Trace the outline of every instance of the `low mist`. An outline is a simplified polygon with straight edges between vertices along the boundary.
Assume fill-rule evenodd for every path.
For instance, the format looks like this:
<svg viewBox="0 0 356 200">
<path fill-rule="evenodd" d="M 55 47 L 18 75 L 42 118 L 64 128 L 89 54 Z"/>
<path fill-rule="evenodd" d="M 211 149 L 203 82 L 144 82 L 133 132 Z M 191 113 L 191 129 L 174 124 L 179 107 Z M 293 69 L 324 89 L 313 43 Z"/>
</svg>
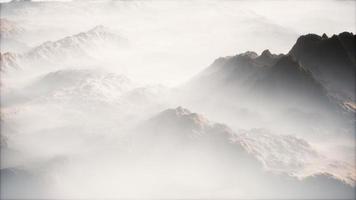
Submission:
<svg viewBox="0 0 356 200">
<path fill-rule="evenodd" d="M 355 70 L 354 48 L 342 42 L 355 37 L 355 1 L 349 1 L 249 1 L 234 1 L 216 0 L 204 2 L 196 0 L 188 1 L 14 1 L 0 4 L 1 30 L 1 198 L 8 199 L 85 199 L 124 198 L 163 199 L 192 199 L 255 198 L 262 199 L 293 198 L 308 199 L 312 198 L 355 199 L 355 116 L 354 77 L 343 79 L 324 80 L 324 74 L 318 75 L 319 66 L 331 63 L 328 67 L 343 66 L 343 73 L 350 74 Z M 304 58 L 297 48 L 304 45 L 302 37 L 318 42 L 313 52 L 332 52 L 333 63 L 318 54 Z"/>
</svg>

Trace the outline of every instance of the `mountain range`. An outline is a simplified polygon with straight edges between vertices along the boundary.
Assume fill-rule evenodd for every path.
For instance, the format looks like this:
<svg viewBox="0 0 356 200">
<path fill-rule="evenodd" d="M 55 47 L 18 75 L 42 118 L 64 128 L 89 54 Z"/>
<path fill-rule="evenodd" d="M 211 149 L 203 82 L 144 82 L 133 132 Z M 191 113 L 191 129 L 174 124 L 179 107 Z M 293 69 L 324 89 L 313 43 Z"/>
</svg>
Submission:
<svg viewBox="0 0 356 200">
<path fill-rule="evenodd" d="M 83 60 L 87 60 L 88 63 L 93 62 L 93 59 L 96 59 L 102 51 L 116 50 L 124 47 L 128 44 L 127 40 L 107 28 L 103 26 L 97 26 L 85 32 L 83 32 L 54 41 L 48 41 L 23 53 L 13 53 L 9 52 L 1 54 L 1 70 L 4 71 L 20 66 L 24 68 L 27 66 L 41 66 L 50 67 L 57 66 L 60 62 L 60 65 L 73 64 L 80 62 L 83 64 Z"/>
<path fill-rule="evenodd" d="M 25 132 L 26 148 L 41 150 L 37 154 L 42 155 L 42 145 L 65 158 L 79 155 L 76 149 L 85 149 L 91 158 L 96 153 L 108 156 L 115 154 L 109 159 L 137 169 L 128 172 L 130 178 L 137 176 L 136 171 L 160 179 L 160 184 L 176 183 L 179 187 L 178 191 L 188 191 L 192 184 L 213 189 L 219 191 L 223 186 L 231 196 L 258 191 L 256 198 L 264 197 L 299 198 L 353 198 L 356 177 L 353 162 L 335 160 L 324 155 L 307 140 L 300 137 L 314 133 L 337 133 L 340 137 L 344 132 L 354 135 L 354 100 L 352 94 L 354 77 L 350 76 L 355 71 L 354 48 L 349 44 L 356 41 L 352 33 L 342 33 L 331 37 L 312 35 L 301 36 L 288 54 L 273 54 L 267 49 L 260 54 L 250 51 L 232 56 L 218 58 L 183 87 L 171 91 L 176 96 L 170 97 L 165 87 L 140 85 L 125 76 L 100 70 L 82 69 L 58 69 L 41 75 L 17 90 L 12 90 L 3 97 L 2 119 L 7 128 L 13 128 L 20 133 Z M 94 58 L 93 52 L 99 48 L 122 45 L 124 40 L 100 26 L 90 30 L 52 42 L 47 42 L 23 54 L 5 53 L 1 55 L 2 71 L 14 68 L 22 70 L 26 63 L 46 65 L 52 63 L 61 63 L 76 57 L 80 60 Z M 2 180 L 1 189 L 12 195 L 13 183 L 27 179 L 29 173 L 15 165 L 1 170 Z M 23 146 L 14 143 L 13 134 L 7 131 L 5 148 L 10 149 Z M 104 138 L 106 147 L 101 150 L 92 147 L 98 145 L 99 138 Z M 177 104 L 205 114 L 198 114 L 180 106 L 174 109 L 168 108 Z M 212 197 L 202 191 L 197 197 L 203 198 Z M 146 184 L 134 179 L 135 184 L 148 188 Z M 41 146 L 35 145 L 37 138 L 43 139 Z M 45 176 L 46 172 L 39 171 L 35 177 Z M 62 138 L 61 143 L 53 142 L 53 138 Z M 218 118 L 225 123 L 214 123 Z M 25 150 L 15 152 L 26 155 Z M 105 152 L 107 148 L 116 152 Z M 38 119 L 28 123 L 31 118 Z M 116 147 L 118 140 L 120 148 Z M 200 183 L 205 180 L 210 183 Z"/>
<path fill-rule="evenodd" d="M 356 67 L 351 56 L 355 50 L 351 44 L 355 42 L 355 35 L 345 32 L 331 37 L 319 36 L 313 34 L 301 36 L 288 54 L 273 54 L 267 49 L 260 54 L 250 51 L 233 56 L 222 57 L 217 59 L 207 68 L 198 74 L 182 88 L 187 100 L 182 100 L 187 107 L 210 113 L 212 116 L 222 116 L 227 124 L 233 124 L 237 120 L 251 128 L 257 124 L 262 127 L 277 123 L 284 124 L 286 128 L 293 126 L 292 130 L 278 130 L 283 132 L 288 131 L 295 131 L 297 127 L 301 128 L 300 124 L 310 124 L 297 132 L 310 133 L 317 127 L 324 132 L 348 132 L 351 136 L 354 132 L 354 125 L 355 101 L 353 100 L 355 75 L 354 71 Z M 320 53 L 328 51 L 328 55 Z M 310 123 L 305 123 L 307 118 Z M 282 126 L 274 127 L 280 129 Z M 277 121 L 272 120 L 277 117 Z"/>
<path fill-rule="evenodd" d="M 354 187 L 355 175 L 352 164 L 333 161 L 325 157 L 312 147 L 307 141 L 291 135 L 276 135 L 262 129 L 240 130 L 236 132 L 224 124 L 212 122 L 202 115 L 194 113 L 183 107 L 178 107 L 174 109 L 168 109 L 161 112 L 139 125 L 131 136 L 131 152 L 139 151 L 140 156 L 143 151 L 146 156 L 160 155 L 157 159 L 161 159 L 168 163 L 173 162 L 179 162 L 186 163 L 186 170 L 192 169 L 190 165 L 198 164 L 214 171 L 209 173 L 218 173 L 213 169 L 225 169 L 227 174 L 223 172 L 217 172 L 222 176 L 230 176 L 225 181 L 232 181 L 236 190 L 240 187 L 259 187 L 255 183 L 270 185 L 276 185 L 281 184 L 288 192 L 279 191 L 280 195 L 287 198 L 289 192 L 298 193 L 302 198 L 303 193 L 320 197 L 335 194 L 327 194 L 326 187 L 345 187 L 344 194 L 352 195 L 352 190 L 349 186 Z M 308 189 L 314 188 L 308 182 L 312 179 L 319 183 L 323 194 Z M 246 176 L 255 180 L 250 184 L 242 185 L 230 179 L 245 180 Z M 318 181 L 330 179 L 322 184 Z M 263 180 L 267 177 L 270 182 Z M 303 184 L 310 185 L 304 188 Z M 289 179 L 286 177 L 294 177 L 294 179 Z M 224 167 L 224 163 L 230 164 Z"/>
<path fill-rule="evenodd" d="M 337 0 L 307 2 L 295 0 L 287 1 L 234 1 L 216 0 L 205 2 L 198 0 L 188 1 L 68 0 L 0 0 L 0 43 L 0 199 L 356 199 L 356 177 L 355 136 L 356 118 L 356 39 L 352 5 L 356 2 Z"/>
<path fill-rule="evenodd" d="M 259 56 L 253 52 L 248 52 L 230 57 L 219 58 L 209 67 L 195 77 L 191 84 L 203 89 L 228 91 L 238 96 L 261 94 L 265 98 L 272 95 L 272 101 L 281 100 L 282 102 L 299 100 L 298 96 L 307 102 L 314 104 L 307 108 L 324 105 L 330 107 L 330 101 L 335 100 L 339 100 L 342 104 L 346 102 L 353 101 L 355 72 L 356 67 L 353 56 L 354 46 L 349 44 L 355 43 L 355 36 L 351 33 L 344 32 L 331 37 L 312 35 L 301 36 L 287 55 L 280 54 L 275 55 L 266 50 Z M 346 97 L 341 99 L 337 97 Z"/>
<path fill-rule="evenodd" d="M 282 198 L 296 197 L 301 198 L 311 197 L 318 198 L 349 198 L 353 196 L 355 178 L 354 167 L 349 163 L 338 162 L 323 156 L 305 140 L 291 135 L 278 135 L 270 133 L 266 130 L 258 129 L 234 131 L 224 124 L 211 121 L 204 116 L 182 107 L 171 109 L 166 109 L 137 124 L 130 134 L 119 138 L 122 144 L 122 150 L 113 153 L 120 161 L 130 166 L 134 164 L 136 168 L 126 172 L 135 181 L 135 187 L 151 187 L 144 182 L 139 182 L 134 176 L 135 170 L 143 169 L 155 177 L 156 182 L 169 184 L 179 173 L 180 179 L 175 178 L 179 187 L 172 186 L 168 194 L 173 195 L 176 191 L 182 195 L 194 195 L 203 199 L 211 195 L 204 193 L 199 193 L 199 189 L 189 194 L 190 184 L 199 184 L 203 187 L 207 187 L 214 191 L 224 187 L 231 192 L 221 194 L 226 198 L 237 197 L 247 191 L 258 191 L 254 197 L 273 197 L 277 195 Z M 31 172 L 29 168 L 12 167 L 1 169 L 2 181 L 1 188 L 3 197 L 10 197 L 14 195 L 26 195 L 29 187 L 40 191 L 38 187 L 40 182 L 36 179 L 27 179 L 31 177 L 45 177 L 48 170 Z M 16 191 L 10 189 L 20 181 L 27 184 L 19 186 Z M 149 194 L 158 196 L 166 194 L 155 190 Z M 68 155 L 63 158 L 69 161 L 72 155 Z M 124 188 L 130 188 L 131 182 L 130 180 Z M 203 178 L 207 183 L 203 184 L 199 182 Z M 53 165 L 49 162 L 42 165 Z M 143 178 L 146 182 L 149 177 Z M 189 179 L 193 175 L 195 179 Z"/>
</svg>

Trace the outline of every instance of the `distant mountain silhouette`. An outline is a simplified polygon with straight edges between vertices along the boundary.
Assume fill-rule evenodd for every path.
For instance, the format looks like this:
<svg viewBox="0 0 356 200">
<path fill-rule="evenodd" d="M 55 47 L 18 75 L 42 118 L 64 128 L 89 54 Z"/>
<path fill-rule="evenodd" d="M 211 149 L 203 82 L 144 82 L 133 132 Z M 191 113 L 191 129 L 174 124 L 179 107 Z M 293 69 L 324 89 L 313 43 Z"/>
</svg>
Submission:
<svg viewBox="0 0 356 200">
<path fill-rule="evenodd" d="M 111 30 L 101 25 L 98 25 L 88 31 L 65 37 L 56 41 L 47 41 L 21 54 L 7 53 L 2 54 L 1 61 L 1 65 L 2 71 L 10 71 L 10 69 L 20 66 L 25 69 L 27 67 L 33 65 L 37 67 L 42 65 L 47 66 L 61 65 L 62 67 L 67 63 L 73 63 L 85 61 L 91 63 L 96 57 L 98 53 L 104 51 L 116 50 L 128 46 L 128 41 Z"/>
</svg>

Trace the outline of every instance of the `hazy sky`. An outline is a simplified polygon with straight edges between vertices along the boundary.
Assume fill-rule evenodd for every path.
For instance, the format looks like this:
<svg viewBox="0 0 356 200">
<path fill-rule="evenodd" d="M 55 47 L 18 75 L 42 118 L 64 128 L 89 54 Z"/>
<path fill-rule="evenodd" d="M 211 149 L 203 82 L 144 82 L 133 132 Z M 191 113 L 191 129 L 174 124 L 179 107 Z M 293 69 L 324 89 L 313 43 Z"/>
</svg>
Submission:
<svg viewBox="0 0 356 200">
<path fill-rule="evenodd" d="M 250 50 L 260 53 L 265 49 L 269 49 L 275 53 L 287 53 L 300 35 L 311 33 L 331 35 L 345 31 L 355 32 L 355 22 L 356 1 L 316 0 L 272 0 L 268 1 L 220 0 L 203 1 L 199 0 L 176 1 L 171 0 L 142 1 L 103 1 L 109 4 L 103 4 L 97 3 L 102 1 L 77 1 L 74 6 L 69 6 L 74 3 L 55 4 L 49 3 L 39 10 L 32 8 L 20 13 L 2 12 L 0 17 L 17 19 L 27 25 L 28 30 L 41 33 L 41 37 L 29 40 L 30 46 L 35 46 L 47 40 L 56 40 L 79 32 L 88 30 L 97 25 L 102 25 L 119 30 L 120 34 L 127 38 L 134 47 L 135 58 L 129 58 L 130 62 L 125 61 L 125 66 L 120 66 L 120 70 L 130 73 L 138 79 L 175 85 L 184 82 L 213 62 L 217 57 L 233 55 Z M 47 32 L 52 29 L 52 33 Z"/>
</svg>

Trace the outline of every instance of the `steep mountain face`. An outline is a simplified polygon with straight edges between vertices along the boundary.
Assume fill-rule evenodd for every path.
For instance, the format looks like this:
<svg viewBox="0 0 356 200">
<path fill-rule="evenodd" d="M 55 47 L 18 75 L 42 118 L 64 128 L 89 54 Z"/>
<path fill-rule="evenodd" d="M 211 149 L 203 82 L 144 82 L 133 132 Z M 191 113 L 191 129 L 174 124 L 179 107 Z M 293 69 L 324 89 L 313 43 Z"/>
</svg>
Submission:
<svg viewBox="0 0 356 200">
<path fill-rule="evenodd" d="M 197 110 L 205 112 L 212 116 L 217 116 L 229 125 L 238 126 L 234 121 L 241 121 L 244 128 L 263 127 L 267 127 L 271 129 L 275 132 L 297 132 L 301 134 L 323 133 L 338 134 L 343 133 L 351 135 L 354 133 L 354 103 L 349 100 L 345 102 L 341 102 L 331 93 L 329 88 L 315 76 L 312 70 L 307 69 L 301 62 L 291 54 L 285 55 L 275 55 L 266 50 L 260 55 L 253 52 L 248 52 L 234 56 L 216 59 L 213 64 L 199 74 L 188 83 L 182 91 L 183 95 L 186 99 L 181 100 L 188 106 Z M 345 63 L 349 60 L 346 54 L 338 59 L 335 63 Z M 328 49 L 332 52 L 333 47 L 324 47 Z M 338 77 L 337 80 L 343 81 L 342 77 Z"/>
<path fill-rule="evenodd" d="M 246 53 L 231 57 L 221 58 L 217 59 L 210 67 L 202 72 L 194 79 L 189 84 L 190 88 L 199 89 L 200 99 L 213 92 L 217 94 L 214 98 L 222 98 L 231 99 L 231 101 L 246 102 L 253 105 L 260 105 L 263 107 L 271 106 L 277 108 L 300 108 L 304 110 L 320 110 L 331 106 L 334 110 L 337 105 L 333 105 L 323 87 L 313 77 L 311 73 L 301 67 L 298 62 L 288 55 L 273 55 L 267 49 L 259 56 L 256 54 Z"/>
<path fill-rule="evenodd" d="M 299 105 L 306 106 L 310 109 L 317 108 L 319 107 L 324 110 L 331 109 L 337 109 L 337 105 L 332 103 L 322 85 L 314 79 L 310 72 L 300 67 L 300 65 L 290 56 L 286 55 L 281 57 L 274 65 L 266 69 L 259 79 L 254 84 L 251 91 L 259 98 L 266 100 L 268 100 L 289 106 L 297 107 Z"/>
<path fill-rule="evenodd" d="M 307 110 L 324 109 L 329 107 L 333 110 L 337 110 L 342 107 L 346 110 L 352 110 L 355 99 L 355 75 L 356 71 L 355 54 L 355 35 L 345 32 L 331 37 L 312 34 L 301 36 L 287 55 L 275 55 L 266 50 L 259 56 L 253 52 L 248 52 L 234 56 L 217 59 L 212 65 L 202 72 L 189 83 L 192 88 L 199 89 L 202 98 L 214 91 L 220 93 L 224 96 L 236 97 L 236 101 L 258 101 L 267 106 L 269 101 L 277 105 L 284 105 L 294 107 L 300 104 Z"/>
<path fill-rule="evenodd" d="M 334 35 L 331 37 L 325 36 L 327 35 L 320 36 L 313 34 L 302 36 L 298 39 L 296 43 L 290 51 L 289 54 L 300 63 L 302 67 L 310 71 L 315 78 L 323 84 L 332 95 L 343 101 L 355 101 L 355 75 L 356 71 L 355 52 L 356 37 L 353 33 L 343 32 L 338 35 Z"/>
<path fill-rule="evenodd" d="M 259 78 L 261 71 L 264 71 L 265 68 L 274 64 L 278 59 L 281 55 L 270 54 L 269 50 L 265 50 L 259 57 L 255 52 L 246 52 L 235 56 L 225 57 L 220 58 L 214 61 L 214 63 L 195 77 L 188 85 L 194 89 L 192 90 L 199 89 L 201 95 L 205 95 L 205 93 L 209 93 L 214 90 L 215 92 L 230 90 L 233 92 L 233 95 L 243 96 L 245 92 L 247 92 L 252 83 Z"/>
</svg>

